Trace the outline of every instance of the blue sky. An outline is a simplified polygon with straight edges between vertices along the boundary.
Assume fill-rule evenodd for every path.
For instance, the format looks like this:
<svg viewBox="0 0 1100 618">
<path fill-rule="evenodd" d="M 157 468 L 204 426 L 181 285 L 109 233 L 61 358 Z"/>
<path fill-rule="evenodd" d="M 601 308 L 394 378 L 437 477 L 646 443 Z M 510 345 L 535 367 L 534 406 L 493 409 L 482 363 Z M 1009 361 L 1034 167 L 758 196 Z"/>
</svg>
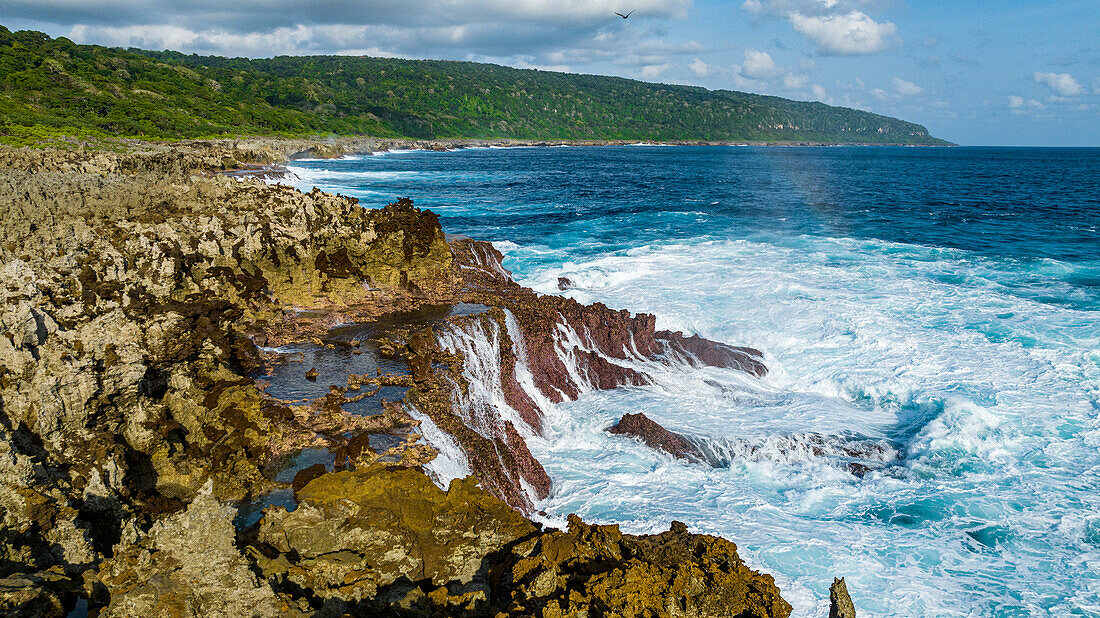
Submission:
<svg viewBox="0 0 1100 618">
<path fill-rule="evenodd" d="M 32 28 L 79 42 L 255 57 L 289 54 L 339 53 L 486 61 L 516 66 L 615 75 L 654 81 L 749 91 L 859 108 L 924 124 L 934 135 L 966 145 L 1100 145 L 1100 0 L 953 2 L 918 0 L 559 0 L 269 0 L 242 3 L 208 0 L 0 0 L 0 14 L 9 29 Z M 628 21 L 611 14 L 636 9 Z"/>
</svg>

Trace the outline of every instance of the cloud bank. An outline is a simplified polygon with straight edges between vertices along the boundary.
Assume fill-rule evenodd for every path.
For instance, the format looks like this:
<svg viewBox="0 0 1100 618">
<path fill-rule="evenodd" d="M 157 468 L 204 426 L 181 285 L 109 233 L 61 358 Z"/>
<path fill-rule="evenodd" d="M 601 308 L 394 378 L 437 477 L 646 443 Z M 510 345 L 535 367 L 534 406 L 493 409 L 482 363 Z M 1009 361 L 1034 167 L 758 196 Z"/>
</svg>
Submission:
<svg viewBox="0 0 1100 618">
<path fill-rule="evenodd" d="M 677 54 L 699 53 L 699 44 L 663 44 L 662 20 L 686 18 L 693 0 L 631 0 L 630 6 L 637 9 L 629 21 L 614 16 L 613 11 L 622 10 L 622 0 L 328 0 L 263 0 L 255 2 L 152 0 L 3 0 L 6 14 L 25 23 L 60 26 L 49 29 L 62 32 L 77 42 L 152 49 L 171 49 L 191 53 L 252 57 L 336 53 L 381 56 L 455 58 L 567 70 L 572 63 L 611 62 L 636 76 L 656 77 Z"/>
<path fill-rule="evenodd" d="M 893 22 L 879 22 L 860 9 L 871 3 L 856 0 L 746 0 L 742 7 L 751 14 L 763 17 L 781 17 L 787 19 L 795 31 L 813 43 L 818 53 L 826 55 L 859 55 L 880 52 L 894 45 L 897 28 Z"/>
</svg>

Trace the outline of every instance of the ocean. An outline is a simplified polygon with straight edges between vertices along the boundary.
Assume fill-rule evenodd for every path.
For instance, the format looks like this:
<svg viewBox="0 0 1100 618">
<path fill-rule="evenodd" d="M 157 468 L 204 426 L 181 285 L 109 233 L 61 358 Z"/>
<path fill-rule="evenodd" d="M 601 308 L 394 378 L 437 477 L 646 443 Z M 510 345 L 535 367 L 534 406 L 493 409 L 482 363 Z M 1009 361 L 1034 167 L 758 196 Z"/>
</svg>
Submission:
<svg viewBox="0 0 1100 618">
<path fill-rule="evenodd" d="M 667 530 L 670 519 L 735 542 L 748 565 L 772 574 L 798 616 L 826 616 L 831 578 L 844 577 L 861 616 L 1100 615 L 1100 149 L 620 146 L 616 147 L 469 149 L 441 153 L 415 151 L 293 163 L 294 185 L 356 196 L 369 208 L 406 196 L 439 214 L 446 231 L 494 242 L 517 281 L 538 291 L 657 315 L 657 326 L 760 349 L 771 372 L 763 380 L 726 369 L 667 367 L 651 385 L 588 393 L 551 411 L 546 436 L 528 441 L 554 482 L 553 494 L 538 506 L 553 524 L 571 513 L 637 534 Z M 640 412 L 714 452 L 719 468 L 682 461 L 603 430 L 625 413 Z M 831 444 L 882 444 L 883 467 L 853 475 Z M 560 291 L 559 276 L 574 286 Z"/>
</svg>

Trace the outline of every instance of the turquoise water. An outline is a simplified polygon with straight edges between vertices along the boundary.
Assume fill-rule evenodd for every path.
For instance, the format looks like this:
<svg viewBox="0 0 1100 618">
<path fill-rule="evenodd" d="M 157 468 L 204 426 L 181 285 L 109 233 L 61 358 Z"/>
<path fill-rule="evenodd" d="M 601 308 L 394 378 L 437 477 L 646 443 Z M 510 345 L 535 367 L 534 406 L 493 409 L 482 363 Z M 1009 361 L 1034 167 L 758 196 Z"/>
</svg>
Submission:
<svg viewBox="0 0 1100 618">
<path fill-rule="evenodd" d="M 494 241 L 520 282 L 536 290 L 658 315 L 658 325 L 763 350 L 771 372 L 763 381 L 725 370 L 666 369 L 652 386 L 591 393 L 551 411 L 548 437 L 530 442 L 554 480 L 554 494 L 541 505 L 555 522 L 572 512 L 637 533 L 664 530 L 671 518 L 735 541 L 749 564 L 773 574 L 799 616 L 826 615 L 830 578 L 844 575 L 862 616 L 918 615 L 955 616 L 1100 615 L 1100 149 L 1007 149 L 605 147 L 411 152 L 294 164 L 298 184 L 358 196 L 368 208 L 405 195 L 440 214 L 446 230 Z M 716 468 L 677 461 L 601 430 L 626 412 L 643 412 L 673 430 L 727 449 L 728 467 Z M 807 447 L 814 437 L 887 442 L 899 458 L 861 477 Z M 569 277 L 577 287 L 559 292 L 558 276 Z"/>
</svg>

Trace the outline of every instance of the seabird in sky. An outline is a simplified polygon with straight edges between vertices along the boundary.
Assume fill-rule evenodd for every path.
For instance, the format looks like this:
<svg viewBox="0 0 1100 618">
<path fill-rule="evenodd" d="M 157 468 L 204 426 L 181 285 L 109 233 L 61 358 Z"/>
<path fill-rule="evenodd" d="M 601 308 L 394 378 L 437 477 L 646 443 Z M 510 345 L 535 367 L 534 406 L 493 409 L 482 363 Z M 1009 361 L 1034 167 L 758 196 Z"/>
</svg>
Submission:
<svg viewBox="0 0 1100 618">
<path fill-rule="evenodd" d="M 624 19 L 627 19 L 632 13 L 636 11 L 636 9 L 629 11 L 628 13 L 624 15 L 624 14 L 618 12 L 614 12 L 614 14 L 619 16 Z"/>
</svg>

